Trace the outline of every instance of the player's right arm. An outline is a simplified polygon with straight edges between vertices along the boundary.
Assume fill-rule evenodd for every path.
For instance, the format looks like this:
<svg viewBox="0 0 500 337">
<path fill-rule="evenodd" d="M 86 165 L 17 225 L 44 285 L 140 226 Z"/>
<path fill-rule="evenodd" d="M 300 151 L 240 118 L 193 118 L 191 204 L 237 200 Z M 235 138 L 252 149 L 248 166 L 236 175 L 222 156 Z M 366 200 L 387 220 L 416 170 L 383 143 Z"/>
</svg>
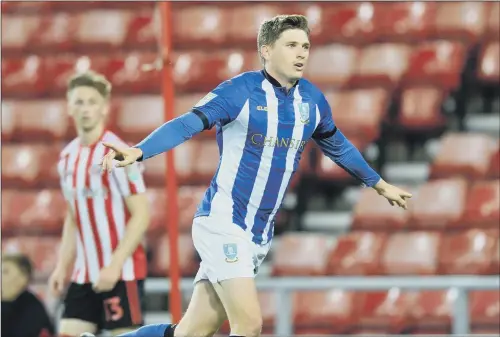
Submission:
<svg viewBox="0 0 500 337">
<path fill-rule="evenodd" d="M 69 268 L 73 265 L 76 255 L 76 242 L 77 230 L 75 221 L 73 215 L 69 209 L 68 209 L 66 213 L 63 229 L 62 238 L 56 267 L 49 280 L 49 286 L 52 293 L 57 296 L 61 294 L 64 289 L 65 283 Z"/>
<path fill-rule="evenodd" d="M 241 77 L 235 80 L 230 80 L 221 84 L 197 103 L 192 110 L 162 125 L 155 130 L 143 140 L 135 146 L 127 149 L 119 148 L 112 144 L 103 143 L 112 150 L 103 159 L 102 166 L 104 170 L 111 170 L 113 166 L 112 160 L 119 160 L 117 167 L 121 167 L 129 165 L 136 161 L 142 161 L 170 150 L 190 139 L 204 130 L 210 129 L 217 123 L 224 125 L 231 122 L 237 117 L 247 98 L 246 92 L 247 90 L 243 79 Z"/>
</svg>

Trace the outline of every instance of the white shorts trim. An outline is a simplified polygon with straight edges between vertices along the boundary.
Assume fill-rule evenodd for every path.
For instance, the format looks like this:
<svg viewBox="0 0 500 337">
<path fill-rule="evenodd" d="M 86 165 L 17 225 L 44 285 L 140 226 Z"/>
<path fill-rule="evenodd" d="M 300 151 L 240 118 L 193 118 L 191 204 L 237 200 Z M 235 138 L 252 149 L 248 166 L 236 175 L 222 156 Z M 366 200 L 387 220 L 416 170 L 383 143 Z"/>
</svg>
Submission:
<svg viewBox="0 0 500 337">
<path fill-rule="evenodd" d="M 196 283 L 201 280 L 208 280 L 212 283 L 217 283 L 228 279 L 254 277 L 257 275 L 259 267 L 262 263 L 270 249 L 271 241 L 263 245 L 258 245 L 251 240 L 243 229 L 235 224 L 222 220 L 218 220 L 208 216 L 194 218 L 192 229 L 192 236 L 194 245 L 201 259 L 200 267 L 194 281 Z"/>
</svg>

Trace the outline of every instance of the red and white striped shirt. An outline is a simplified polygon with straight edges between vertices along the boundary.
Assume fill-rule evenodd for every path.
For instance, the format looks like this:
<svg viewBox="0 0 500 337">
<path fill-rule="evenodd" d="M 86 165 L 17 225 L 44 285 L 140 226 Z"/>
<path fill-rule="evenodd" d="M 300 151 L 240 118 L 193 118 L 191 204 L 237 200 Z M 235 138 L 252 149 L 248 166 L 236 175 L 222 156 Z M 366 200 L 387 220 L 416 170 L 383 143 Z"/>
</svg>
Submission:
<svg viewBox="0 0 500 337">
<path fill-rule="evenodd" d="M 77 138 L 67 145 L 61 153 L 58 168 L 63 193 L 74 215 L 77 227 L 77 257 L 72 277 L 72 281 L 80 284 L 96 282 L 101 269 L 110 264 L 112 255 L 119 242 L 124 236 L 130 214 L 125 203 L 125 198 L 131 195 L 145 192 L 145 186 L 139 164 L 136 163 L 125 168 L 114 168 L 111 173 L 101 173 L 100 161 L 107 151 L 101 142 L 107 142 L 121 146 L 129 146 L 111 131 L 105 131 L 102 137 L 96 144 L 89 146 L 83 146 Z M 121 279 L 127 281 L 145 279 L 147 272 L 147 263 L 144 248 L 141 243 L 132 256 L 126 260 L 123 268 Z"/>
</svg>

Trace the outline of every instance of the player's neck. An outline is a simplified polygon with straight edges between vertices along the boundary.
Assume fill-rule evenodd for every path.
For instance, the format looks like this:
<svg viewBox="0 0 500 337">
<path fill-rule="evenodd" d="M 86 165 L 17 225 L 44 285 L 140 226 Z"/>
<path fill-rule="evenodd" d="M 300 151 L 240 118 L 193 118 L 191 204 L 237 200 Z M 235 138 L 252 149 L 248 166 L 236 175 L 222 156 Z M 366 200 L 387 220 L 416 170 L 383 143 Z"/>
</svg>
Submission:
<svg viewBox="0 0 500 337">
<path fill-rule="evenodd" d="M 275 72 L 271 69 L 267 68 L 265 68 L 265 73 L 266 71 L 268 75 L 282 87 L 285 87 L 287 90 L 291 88 L 295 85 L 295 83 L 291 83 L 288 81 L 282 78 Z"/>
<path fill-rule="evenodd" d="M 104 124 L 100 124 L 91 130 L 86 131 L 84 130 L 78 130 L 78 136 L 82 145 L 85 146 L 91 146 L 95 144 L 99 141 L 103 134 L 105 130 L 105 128 Z"/>
</svg>

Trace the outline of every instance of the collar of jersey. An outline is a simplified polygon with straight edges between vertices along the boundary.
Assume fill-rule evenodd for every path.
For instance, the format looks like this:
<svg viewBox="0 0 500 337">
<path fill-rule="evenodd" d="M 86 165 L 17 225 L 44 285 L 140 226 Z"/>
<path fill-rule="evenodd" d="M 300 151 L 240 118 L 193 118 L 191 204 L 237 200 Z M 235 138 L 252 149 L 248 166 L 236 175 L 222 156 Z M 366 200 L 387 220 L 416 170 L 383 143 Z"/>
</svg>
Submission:
<svg viewBox="0 0 500 337">
<path fill-rule="evenodd" d="M 263 76 L 275 87 L 279 89 L 285 93 L 285 94 L 289 92 L 286 88 L 287 87 L 284 87 L 273 77 L 264 69 L 262 71 Z M 296 81 L 295 83 L 290 90 L 291 91 L 297 86 L 299 81 Z"/>
</svg>

